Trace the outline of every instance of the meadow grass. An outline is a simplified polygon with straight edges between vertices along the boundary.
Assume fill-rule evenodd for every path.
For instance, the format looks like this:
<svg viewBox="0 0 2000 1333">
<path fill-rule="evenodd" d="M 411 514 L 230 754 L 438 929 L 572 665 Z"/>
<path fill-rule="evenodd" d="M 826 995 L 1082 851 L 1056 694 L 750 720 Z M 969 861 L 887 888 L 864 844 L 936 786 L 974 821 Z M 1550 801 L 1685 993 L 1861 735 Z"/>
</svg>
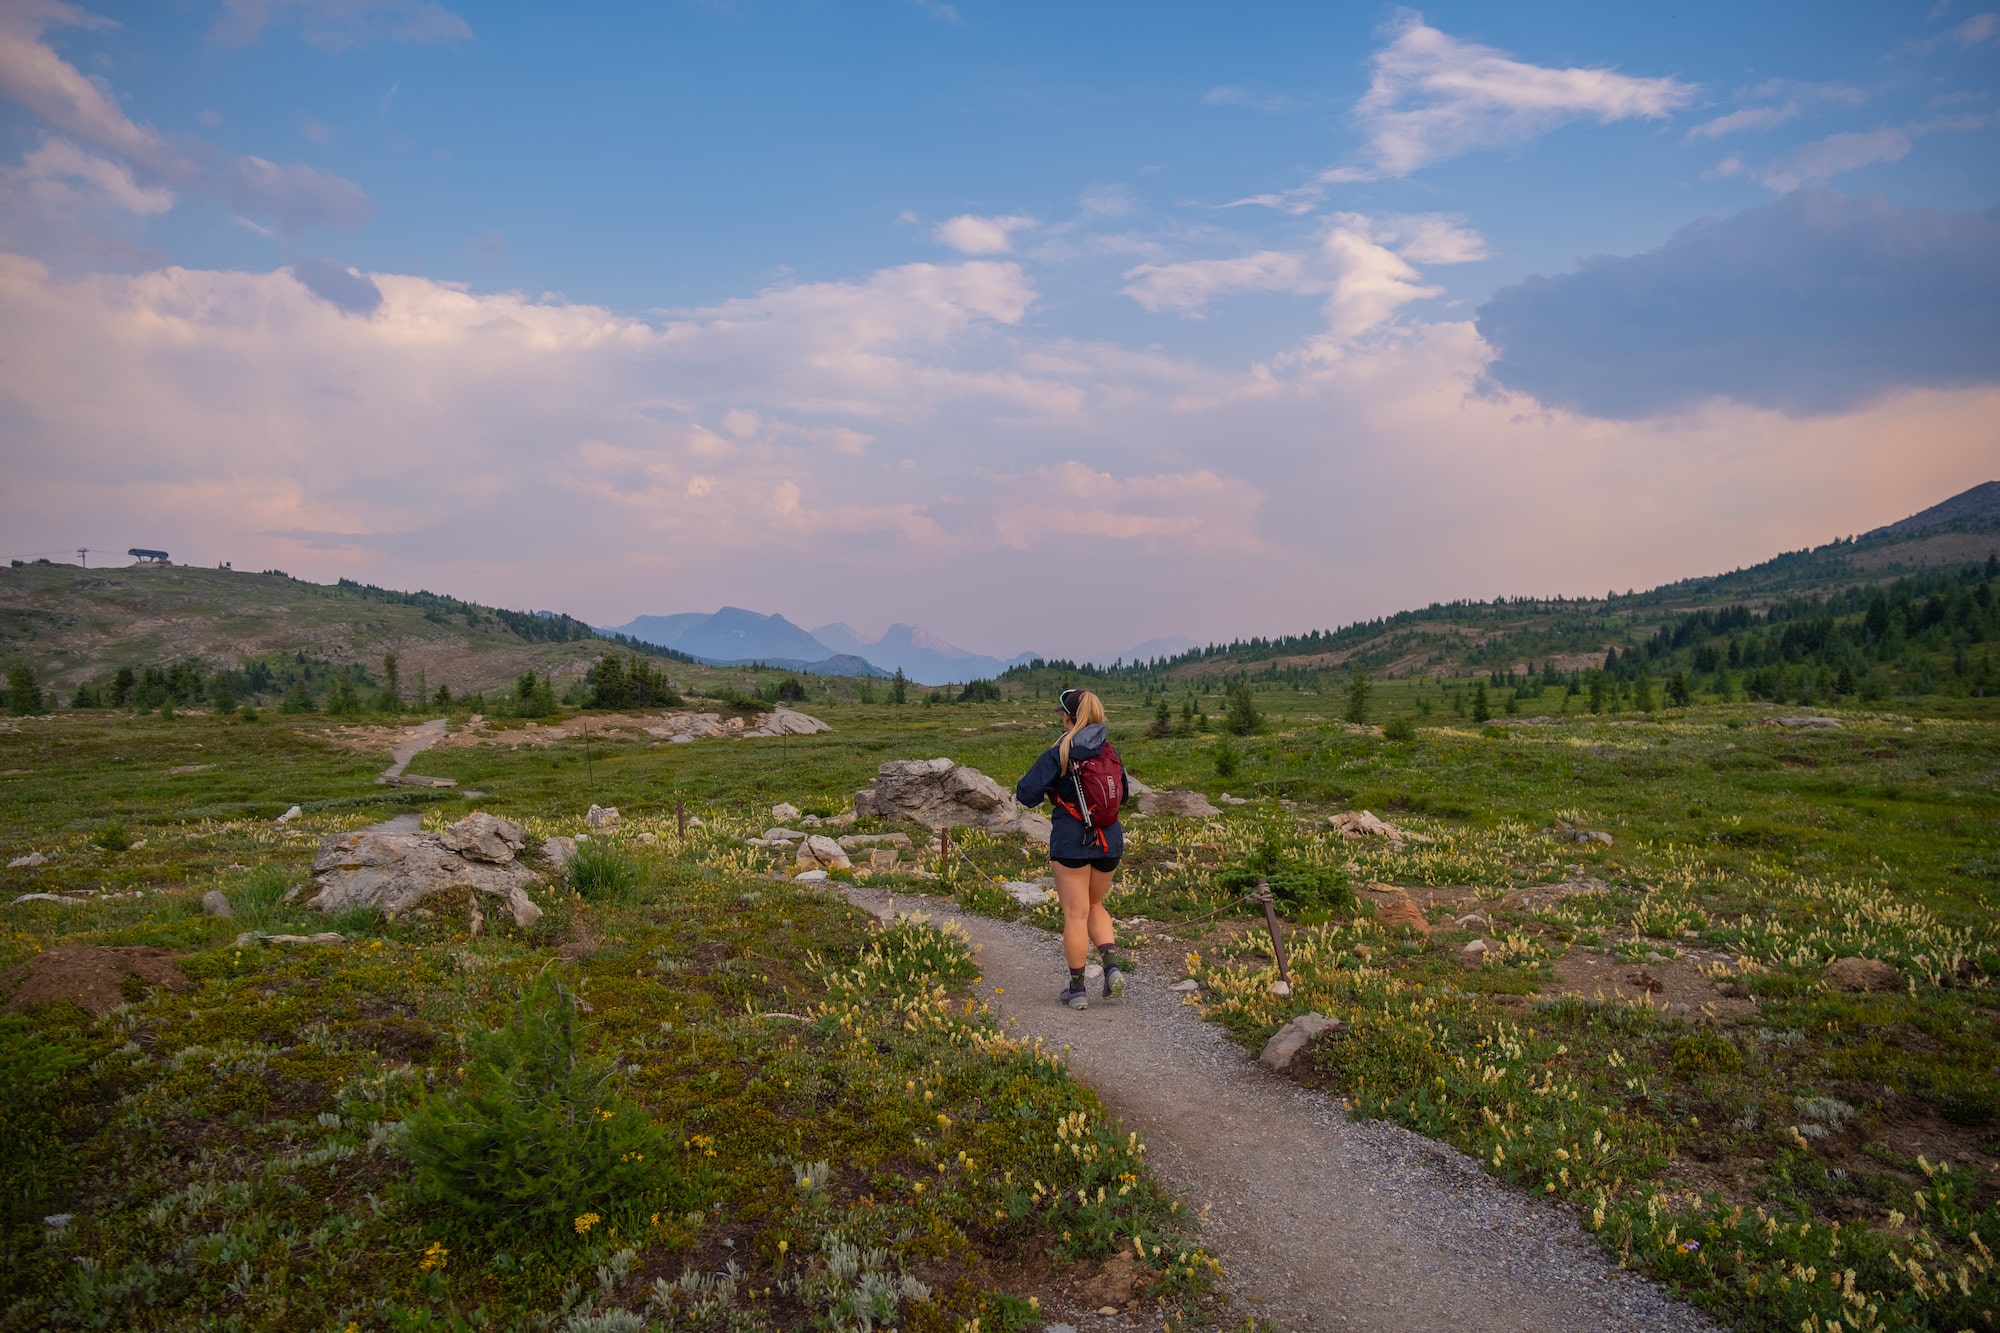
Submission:
<svg viewBox="0 0 2000 1333">
<path fill-rule="evenodd" d="M 768 878 L 787 858 L 749 845 L 779 800 L 832 816 L 885 760 L 946 755 L 1010 782 L 1053 737 L 1049 702 L 1012 695 L 995 704 L 925 707 L 807 701 L 836 730 L 812 737 L 670 746 L 630 738 L 432 750 L 412 766 L 461 788 L 411 792 L 371 785 L 384 759 L 327 744 L 329 722 L 65 715 L 0 734 L 0 847 L 51 859 L 0 879 L 6 890 L 97 889 L 89 902 L 8 907 L 0 967 L 57 943 L 155 943 L 186 952 L 195 992 L 147 997 L 95 1024 L 74 1013 L 9 1020 L 7 1133 L 40 1163 L 10 1203 L 12 1269 L 64 1293 L 10 1315 L 17 1327 L 61 1325 L 171 1290 L 195 1313 L 254 1290 L 244 1328 L 323 1319 L 415 1328 L 456 1315 L 564 1320 L 627 1307 L 661 1319 L 778 1322 L 897 1303 L 899 1321 L 1028 1318 L 980 1275 L 1024 1252 L 1060 1261 L 1142 1243 L 1167 1297 L 1199 1312 L 1214 1278 L 1138 1159 L 1047 1053 L 1015 1047 L 961 995 L 970 961 L 937 932 L 876 935 L 833 898 Z M 1435 686 L 1383 682 L 1375 715 L 1408 720 L 1408 741 L 1337 722 L 1340 699 L 1266 688 L 1263 731 L 1237 740 L 1235 772 L 1217 775 L 1214 734 L 1144 737 L 1140 699 L 1110 699 L 1120 750 L 1147 783 L 1248 798 L 1213 820 L 1133 818 L 1113 908 L 1125 933 L 1179 936 L 1206 1013 L 1254 1047 L 1289 1016 L 1317 1008 L 1352 1029 L 1317 1046 L 1308 1076 L 1378 1115 L 1454 1144 L 1520 1187 L 1568 1201 L 1611 1250 L 1742 1328 L 1990 1327 L 2000 1232 L 2000 1044 L 1990 980 L 2000 968 L 2000 746 L 1988 701 L 1838 712 L 1838 731 L 1755 726 L 1784 711 L 1744 704 L 1594 717 L 1577 709 L 1531 725 L 1476 727 L 1452 714 Z M 538 972 L 551 967 L 589 1004 L 585 1044 L 619 1062 L 619 1090 L 680 1145 L 657 1208 L 591 1206 L 565 1236 L 502 1250 L 411 1209 L 418 1181 L 399 1134 L 426 1098 L 450 1093 L 476 1033 L 501 1030 Z M 284 899 L 323 835 L 415 808 L 435 828 L 476 807 L 522 820 L 535 836 L 577 832 L 592 801 L 627 813 L 581 893 L 545 892 L 542 924 L 466 939 L 464 909 L 337 922 L 351 943 L 318 953 L 230 947 L 237 930 L 325 929 L 323 918 Z M 1438 908 L 1428 943 L 1381 931 L 1367 909 L 1292 914 L 1293 994 L 1272 995 L 1273 961 L 1230 875 L 1266 853 L 1323 883 L 1459 887 L 1487 921 L 1464 929 Z M 1558 995 L 1558 968 L 1574 954 L 1642 966 L 1695 949 L 1755 1010 L 1667 1015 L 1644 1003 Z M 908 857 L 969 909 L 1054 925 L 1052 908 L 1020 909 L 995 881 L 1042 873 L 1042 853 L 1010 837 L 963 833 L 952 858 Z M 1903 988 L 1857 995 L 1828 989 L 1822 968 L 1849 954 L 1892 962 Z M 1429 841 L 1341 840 L 1324 822 L 1335 808 L 1372 809 Z M 1050 1129 L 1080 1109 L 1104 1167 Z M 1556 819 L 1612 834 L 1610 846 L 1551 837 Z M 202 917 L 198 897 L 221 886 L 240 919 Z M 1563 880 L 1590 890 L 1557 899 L 1511 894 Z M 675 838 L 676 798 L 702 820 L 684 847 Z M 1494 947 L 1477 969 L 1457 959 L 1475 933 Z M 37 1218 L 59 1207 L 79 1216 L 57 1237 Z M 363 1275 L 398 1274 L 378 1296 Z"/>
</svg>

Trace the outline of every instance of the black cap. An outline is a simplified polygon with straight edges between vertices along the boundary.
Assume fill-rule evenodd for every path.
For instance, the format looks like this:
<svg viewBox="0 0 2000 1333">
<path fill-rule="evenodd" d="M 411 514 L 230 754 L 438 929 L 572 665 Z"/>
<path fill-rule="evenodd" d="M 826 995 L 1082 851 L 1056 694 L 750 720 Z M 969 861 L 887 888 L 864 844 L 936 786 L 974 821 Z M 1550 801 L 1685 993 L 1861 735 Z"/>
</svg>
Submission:
<svg viewBox="0 0 2000 1333">
<path fill-rule="evenodd" d="M 1059 697 L 1059 703 L 1064 713 L 1069 716 L 1075 717 L 1083 693 L 1080 689 L 1072 688 L 1063 691 Z"/>
</svg>

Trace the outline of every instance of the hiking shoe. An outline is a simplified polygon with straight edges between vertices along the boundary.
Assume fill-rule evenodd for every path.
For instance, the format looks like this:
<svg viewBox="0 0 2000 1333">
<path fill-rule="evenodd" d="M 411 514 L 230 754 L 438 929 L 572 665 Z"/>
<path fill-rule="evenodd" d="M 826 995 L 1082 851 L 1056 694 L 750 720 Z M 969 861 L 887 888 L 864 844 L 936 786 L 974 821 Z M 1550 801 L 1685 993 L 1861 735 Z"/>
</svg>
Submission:
<svg viewBox="0 0 2000 1333">
<path fill-rule="evenodd" d="M 1088 1003 L 1087 993 L 1083 988 L 1071 989 L 1066 987 L 1059 995 L 1059 1002 L 1074 1010 L 1080 1011 L 1087 1009 Z"/>
<path fill-rule="evenodd" d="M 1104 969 L 1103 980 L 1103 994 L 1106 999 L 1122 997 L 1126 988 L 1126 978 L 1122 969 L 1115 964 Z"/>
</svg>

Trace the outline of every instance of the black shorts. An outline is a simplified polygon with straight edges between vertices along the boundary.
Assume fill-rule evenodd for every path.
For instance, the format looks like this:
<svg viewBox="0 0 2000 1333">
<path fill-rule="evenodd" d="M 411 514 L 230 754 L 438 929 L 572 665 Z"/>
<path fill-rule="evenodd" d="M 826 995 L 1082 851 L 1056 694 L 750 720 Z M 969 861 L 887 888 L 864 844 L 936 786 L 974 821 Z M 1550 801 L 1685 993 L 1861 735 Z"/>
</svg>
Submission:
<svg viewBox="0 0 2000 1333">
<path fill-rule="evenodd" d="M 1087 868 L 1107 873 L 1115 871 L 1120 861 L 1119 857 L 1103 857 L 1083 859 L 1052 858 L 1055 864 L 1071 869 Z"/>
</svg>

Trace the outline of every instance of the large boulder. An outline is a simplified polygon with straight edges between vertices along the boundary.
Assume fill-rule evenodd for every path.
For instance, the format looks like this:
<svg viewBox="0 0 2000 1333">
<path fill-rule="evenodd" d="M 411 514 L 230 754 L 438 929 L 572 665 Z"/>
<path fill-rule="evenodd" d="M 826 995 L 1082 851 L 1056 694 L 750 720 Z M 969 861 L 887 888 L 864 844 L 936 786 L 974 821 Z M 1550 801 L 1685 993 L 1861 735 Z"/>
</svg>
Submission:
<svg viewBox="0 0 2000 1333">
<path fill-rule="evenodd" d="M 808 735 L 830 730 L 830 726 L 821 720 L 800 712 L 780 706 L 760 718 L 755 726 L 745 730 L 744 735 L 759 736 Z"/>
<path fill-rule="evenodd" d="M 328 914 L 354 907 L 370 907 L 395 916 L 438 892 L 461 886 L 502 899 L 520 926 L 532 925 L 542 914 L 526 893 L 537 877 L 511 856 L 502 861 L 460 850 L 464 846 L 481 852 L 508 841 L 494 825 L 506 825 L 519 838 L 519 826 L 474 813 L 441 834 L 371 830 L 328 836 L 321 844 L 311 869 L 319 891 L 309 904 Z"/>
<path fill-rule="evenodd" d="M 1019 805 L 1010 791 L 976 769 L 960 766 L 945 757 L 929 760 L 907 760 L 884 762 L 871 786 L 855 794 L 854 807 L 857 814 L 918 822 L 934 829 L 944 827 L 975 827 L 991 831 L 1019 833 L 1032 839 L 1047 839 L 1051 821 L 1037 811 Z"/>
</svg>

